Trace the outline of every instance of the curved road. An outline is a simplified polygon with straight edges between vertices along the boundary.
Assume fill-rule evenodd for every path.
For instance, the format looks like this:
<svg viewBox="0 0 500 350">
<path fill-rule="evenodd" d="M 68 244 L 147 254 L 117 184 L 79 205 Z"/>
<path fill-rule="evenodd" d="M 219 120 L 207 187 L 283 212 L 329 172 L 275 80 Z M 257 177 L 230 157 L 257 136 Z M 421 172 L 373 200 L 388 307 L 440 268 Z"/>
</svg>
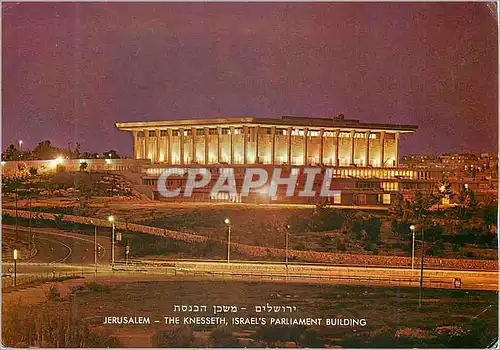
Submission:
<svg viewBox="0 0 500 350">
<path fill-rule="evenodd" d="M 17 266 L 26 266 L 22 271 L 31 272 L 45 270 L 48 265 L 57 264 L 80 265 L 78 266 L 94 267 L 94 237 L 89 235 L 70 233 L 59 230 L 44 228 L 32 228 L 32 234 L 36 250 L 36 254 L 31 257 L 25 257 L 21 256 Z M 110 258 L 110 241 L 107 237 L 97 236 L 98 256 L 98 265 L 108 265 Z M 27 242 L 30 240 L 29 228 L 23 227 L 18 227 L 18 233 L 20 238 Z M 2 235 L 5 236 L 15 237 L 15 227 L 8 225 L 2 225 Z M 3 266 L 8 266 L 12 265 L 11 258 L 2 262 Z"/>
</svg>

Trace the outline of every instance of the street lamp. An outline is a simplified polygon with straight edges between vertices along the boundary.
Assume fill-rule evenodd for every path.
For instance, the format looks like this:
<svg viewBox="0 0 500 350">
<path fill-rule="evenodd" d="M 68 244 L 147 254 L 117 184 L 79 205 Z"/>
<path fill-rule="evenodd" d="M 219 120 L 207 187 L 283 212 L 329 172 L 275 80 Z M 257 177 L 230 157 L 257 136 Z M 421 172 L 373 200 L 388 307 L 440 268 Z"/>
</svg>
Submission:
<svg viewBox="0 0 500 350">
<path fill-rule="evenodd" d="M 19 147 L 19 151 L 22 151 L 22 147 L 23 141 L 21 140 L 18 141 Z"/>
<path fill-rule="evenodd" d="M 109 216 L 108 219 L 109 223 L 110 221 L 112 225 L 112 244 L 111 248 L 112 268 L 114 267 L 114 260 L 115 254 L 114 250 L 115 238 L 115 225 L 114 223 L 115 219 L 113 216 Z"/>
<path fill-rule="evenodd" d="M 425 243 L 424 238 L 424 225 L 422 224 L 421 230 L 422 238 L 421 236 L 422 241 L 421 250 L 421 265 L 419 291 L 419 310 L 422 306 L 422 300 L 423 286 L 423 282 L 424 262 L 424 247 Z"/>
<path fill-rule="evenodd" d="M 14 286 L 16 286 L 17 282 L 17 268 L 18 250 L 16 249 L 13 250 L 14 268 Z"/>
<path fill-rule="evenodd" d="M 90 219 L 91 224 L 93 224 L 94 228 L 94 259 L 95 271 L 95 275 L 97 275 L 97 254 L 97 227 L 92 219 L 91 221 Z"/>
<path fill-rule="evenodd" d="M 412 276 L 413 277 L 414 266 L 414 262 L 415 246 L 415 232 L 416 226 L 412 224 L 410 227 L 409 227 L 412 232 L 412 258 L 411 262 Z"/>
<path fill-rule="evenodd" d="M 228 224 L 228 239 L 227 256 L 227 261 L 229 264 L 230 260 L 230 246 L 231 234 L 231 230 L 230 219 L 228 218 L 227 217 L 224 221 L 227 226 Z"/>
</svg>

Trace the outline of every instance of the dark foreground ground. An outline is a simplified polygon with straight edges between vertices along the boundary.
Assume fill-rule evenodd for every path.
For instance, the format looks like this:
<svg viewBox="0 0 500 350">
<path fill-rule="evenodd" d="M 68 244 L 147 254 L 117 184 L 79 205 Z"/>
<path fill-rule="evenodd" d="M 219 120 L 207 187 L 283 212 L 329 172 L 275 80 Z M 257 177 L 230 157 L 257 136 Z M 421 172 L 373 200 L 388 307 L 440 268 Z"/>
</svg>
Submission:
<svg viewBox="0 0 500 350">
<path fill-rule="evenodd" d="M 58 291 L 47 288 L 47 301 L 35 307 L 23 306 L 22 302 L 14 305 L 3 305 L 3 336 L 5 345 L 27 345 L 28 338 L 38 340 L 38 345 L 50 345 L 50 335 L 44 329 L 50 328 L 60 342 L 51 345 L 93 346 L 226 347 L 324 347 L 332 346 L 353 347 L 468 347 L 482 348 L 489 345 L 497 335 L 498 299 L 496 292 L 448 290 L 424 290 L 423 308 L 418 310 L 418 288 L 395 288 L 257 283 L 249 282 L 199 281 L 176 280 L 132 282 L 125 278 L 111 281 L 93 282 L 74 287 L 69 295 L 58 297 Z M 330 318 L 366 319 L 366 326 L 269 326 L 270 318 L 323 318 L 323 324 Z M 183 325 L 185 316 L 217 316 L 226 318 L 228 326 Z M 149 317 L 151 324 L 103 324 L 105 317 Z M 231 325 L 233 318 L 267 320 L 267 325 Z M 164 317 L 180 317 L 180 325 L 166 325 Z M 174 312 L 174 305 L 192 307 L 190 312 Z M 226 313 L 214 315 L 214 306 L 226 306 Z M 293 311 L 275 311 L 274 306 L 291 306 Z M 195 313 L 196 307 L 205 306 L 207 311 Z M 66 339 L 61 333 L 76 334 Z M 46 338 L 40 340 L 40 333 Z M 273 308 L 269 313 L 268 306 Z"/>
</svg>

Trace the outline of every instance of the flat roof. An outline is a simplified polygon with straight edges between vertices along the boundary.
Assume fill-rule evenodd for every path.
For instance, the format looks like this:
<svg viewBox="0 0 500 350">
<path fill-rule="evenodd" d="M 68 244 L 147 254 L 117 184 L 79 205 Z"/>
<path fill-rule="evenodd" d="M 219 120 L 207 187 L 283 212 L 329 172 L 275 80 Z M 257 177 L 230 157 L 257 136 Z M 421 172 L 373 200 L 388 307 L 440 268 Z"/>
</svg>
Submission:
<svg viewBox="0 0 500 350">
<path fill-rule="evenodd" d="M 373 123 L 365 123 L 358 120 L 346 119 L 337 117 L 327 118 L 312 117 L 290 116 L 262 117 L 250 116 L 231 116 L 233 117 L 190 119 L 184 119 L 160 121 L 128 122 L 118 122 L 114 125 L 121 130 L 127 131 L 149 129 L 175 128 L 190 127 L 209 127 L 239 125 L 259 125 L 301 128 L 310 127 L 324 128 L 345 129 L 382 130 L 398 131 L 404 133 L 411 133 L 416 131 L 419 126 L 413 125 Z"/>
</svg>

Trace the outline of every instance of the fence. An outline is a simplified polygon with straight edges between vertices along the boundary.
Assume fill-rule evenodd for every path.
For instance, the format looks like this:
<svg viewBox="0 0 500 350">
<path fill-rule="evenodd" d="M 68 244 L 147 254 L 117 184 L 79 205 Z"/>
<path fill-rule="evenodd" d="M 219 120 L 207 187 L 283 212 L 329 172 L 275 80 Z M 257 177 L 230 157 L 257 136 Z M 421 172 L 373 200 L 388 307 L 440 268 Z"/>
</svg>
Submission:
<svg viewBox="0 0 500 350">
<path fill-rule="evenodd" d="M 78 278 L 84 277 L 83 273 L 71 272 L 46 272 L 48 273 L 18 274 L 16 278 L 16 284 L 14 287 L 14 275 L 13 273 L 2 275 L 2 289 L 5 293 L 5 291 L 13 290 L 24 287 L 31 284 L 39 284 L 47 282 L 55 282 L 62 281 L 67 279 Z"/>
</svg>

